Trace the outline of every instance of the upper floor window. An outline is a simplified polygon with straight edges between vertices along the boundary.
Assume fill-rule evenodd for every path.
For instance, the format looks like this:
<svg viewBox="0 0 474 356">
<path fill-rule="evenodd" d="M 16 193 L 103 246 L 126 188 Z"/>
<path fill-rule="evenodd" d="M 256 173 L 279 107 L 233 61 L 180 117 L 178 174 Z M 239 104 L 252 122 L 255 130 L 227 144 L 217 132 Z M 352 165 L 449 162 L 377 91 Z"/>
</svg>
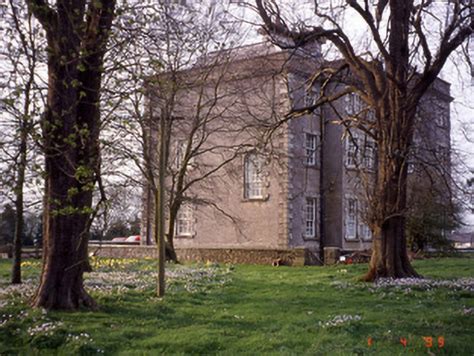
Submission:
<svg viewBox="0 0 474 356">
<path fill-rule="evenodd" d="M 317 198 L 306 198 L 305 213 L 305 230 L 304 237 L 309 238 L 315 238 L 317 229 Z"/>
<path fill-rule="evenodd" d="M 263 176 L 263 168 L 264 162 L 263 157 L 255 153 L 250 153 L 245 156 L 244 165 L 244 198 L 249 199 L 262 199 L 264 195 L 263 194 L 264 183 Z"/>
<path fill-rule="evenodd" d="M 176 219 L 176 236 L 193 236 L 195 231 L 194 208 L 192 204 L 188 203 L 183 203 L 180 207 Z"/>
<path fill-rule="evenodd" d="M 175 165 L 175 169 L 180 170 L 182 167 L 184 159 L 185 161 L 188 142 L 186 141 L 180 140 L 176 142 L 175 149 L 175 159 L 174 161 Z M 188 169 L 192 168 L 195 162 L 194 161 L 194 157 L 188 157 L 188 159 L 186 167 Z"/>
<path fill-rule="evenodd" d="M 307 133 L 305 133 L 305 161 L 306 165 L 311 166 L 316 166 L 317 156 L 318 136 L 313 134 Z"/>
<path fill-rule="evenodd" d="M 350 93 L 352 94 L 349 94 L 344 97 L 345 103 L 345 110 L 346 114 L 351 115 L 357 115 L 361 112 L 364 107 L 363 101 L 361 100 L 360 96 L 354 93 Z"/>
<path fill-rule="evenodd" d="M 377 151 L 375 142 L 368 136 L 359 131 L 355 131 L 346 138 L 345 163 L 347 168 L 362 168 L 372 170 L 375 168 L 376 158 Z"/>
<path fill-rule="evenodd" d="M 375 167 L 375 163 L 376 159 L 375 156 L 376 152 L 374 143 L 370 141 L 366 141 L 364 146 L 363 157 L 363 161 L 364 167 L 372 171 Z"/>
<path fill-rule="evenodd" d="M 357 166 L 358 162 L 357 158 L 358 154 L 358 142 L 357 138 L 353 136 L 354 137 L 348 137 L 346 140 L 346 166 L 351 168 Z"/>
</svg>

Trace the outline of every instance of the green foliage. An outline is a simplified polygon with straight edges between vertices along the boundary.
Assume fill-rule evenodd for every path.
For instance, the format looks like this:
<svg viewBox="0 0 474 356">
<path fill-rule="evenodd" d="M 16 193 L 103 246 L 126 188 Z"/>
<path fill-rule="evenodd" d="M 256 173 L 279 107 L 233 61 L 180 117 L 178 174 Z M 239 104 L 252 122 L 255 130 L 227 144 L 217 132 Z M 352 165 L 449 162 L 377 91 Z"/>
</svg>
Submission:
<svg viewBox="0 0 474 356">
<path fill-rule="evenodd" d="M 167 296 L 163 299 L 156 298 L 152 274 L 156 268 L 154 261 L 97 259 L 93 261 L 96 270 L 103 276 L 121 276 L 127 281 L 106 293 L 97 288 L 93 293 L 100 306 L 98 312 L 57 312 L 45 313 L 28 308 L 27 303 L 16 297 L 11 304 L 0 306 L 0 315 L 15 315 L 0 327 L 0 354 L 89 354 L 93 353 L 120 354 L 274 354 L 345 355 L 362 354 L 395 355 L 408 353 L 419 355 L 430 353 L 439 354 L 466 355 L 471 353 L 471 333 L 474 328 L 472 282 L 474 267 L 472 258 L 452 258 L 415 261 L 415 268 L 426 277 L 434 277 L 438 279 L 471 278 L 471 289 L 420 286 L 416 288 L 381 286 L 359 282 L 358 277 L 367 269 L 366 265 L 319 267 L 221 266 L 167 266 L 170 273 Z M 0 287 L 6 287 L 10 264 L 0 260 Z M 39 275 L 39 264 L 24 266 L 29 279 Z M 433 336 L 434 346 L 428 350 L 422 337 Z M 400 337 L 406 338 L 408 343 L 406 348 L 400 344 Z M 438 337 L 444 337 L 444 347 L 438 346 Z M 137 288 L 148 278 L 148 284 L 141 289 Z M 368 337 L 373 340 L 372 346 L 368 346 Z M 183 278 L 172 277 L 181 273 Z"/>
<path fill-rule="evenodd" d="M 15 229 L 15 219 L 16 221 L 15 213 L 15 209 L 10 205 L 8 203 L 0 214 L 0 246 L 8 243 L 12 243 Z"/>
<path fill-rule="evenodd" d="M 412 196 L 412 203 L 410 211 L 407 217 L 407 227 L 406 231 L 407 237 L 407 242 L 410 249 L 414 251 L 421 250 L 425 250 L 428 246 L 440 250 L 451 250 L 452 246 L 448 238 L 449 232 L 459 226 L 459 207 L 447 198 L 442 198 L 439 194 L 424 190 L 420 190 Z"/>
</svg>

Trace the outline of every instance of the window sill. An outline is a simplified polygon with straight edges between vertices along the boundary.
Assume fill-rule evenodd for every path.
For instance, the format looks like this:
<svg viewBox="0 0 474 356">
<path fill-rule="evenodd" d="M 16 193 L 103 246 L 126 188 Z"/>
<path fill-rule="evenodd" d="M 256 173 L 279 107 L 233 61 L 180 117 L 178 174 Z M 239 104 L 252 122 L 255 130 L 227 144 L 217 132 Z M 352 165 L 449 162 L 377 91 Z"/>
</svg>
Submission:
<svg viewBox="0 0 474 356">
<path fill-rule="evenodd" d="M 309 236 L 303 235 L 302 237 L 304 241 L 318 241 L 319 239 L 319 237 L 317 236 Z"/>
<path fill-rule="evenodd" d="M 240 201 L 244 203 L 247 202 L 265 202 L 269 200 L 270 195 L 269 194 L 265 195 L 267 196 L 261 197 L 244 198 Z"/>
<path fill-rule="evenodd" d="M 315 164 L 311 164 L 303 163 L 303 166 L 306 168 L 318 169 L 320 168 L 319 165 Z"/>
<path fill-rule="evenodd" d="M 360 239 L 356 237 L 352 238 L 344 237 L 344 240 L 347 242 L 359 242 L 360 240 Z"/>
<path fill-rule="evenodd" d="M 194 238 L 195 236 L 195 234 L 182 234 L 180 235 L 175 235 L 175 238 L 186 239 Z"/>
<path fill-rule="evenodd" d="M 375 174 L 376 173 L 376 169 L 374 168 L 358 167 L 356 166 L 347 166 L 347 165 L 345 166 L 346 170 L 351 171 L 355 171 L 369 173 Z"/>
</svg>

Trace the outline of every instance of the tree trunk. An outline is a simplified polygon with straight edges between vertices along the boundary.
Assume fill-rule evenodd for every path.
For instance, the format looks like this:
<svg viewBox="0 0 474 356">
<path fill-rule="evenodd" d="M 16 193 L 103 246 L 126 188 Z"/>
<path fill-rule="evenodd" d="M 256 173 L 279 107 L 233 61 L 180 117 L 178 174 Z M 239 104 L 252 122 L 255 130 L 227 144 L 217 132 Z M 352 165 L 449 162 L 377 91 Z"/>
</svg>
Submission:
<svg viewBox="0 0 474 356">
<path fill-rule="evenodd" d="M 88 259 L 88 245 L 90 221 L 92 209 L 92 193 L 100 170 L 99 147 L 100 114 L 99 103 L 104 53 L 113 17 L 115 0 L 104 0 L 89 2 L 61 2 L 55 9 L 42 1 L 30 0 L 27 4 L 46 30 L 48 43 L 48 96 L 46 109 L 42 119 L 43 143 L 45 158 L 45 187 L 43 221 L 43 265 L 40 284 L 33 301 L 34 306 L 49 309 L 76 309 L 82 307 L 92 308 L 96 306 L 94 301 L 86 292 L 83 285 L 83 273 L 90 270 Z"/>
<path fill-rule="evenodd" d="M 165 236 L 165 216 L 164 212 L 165 206 L 165 184 L 167 145 L 166 140 L 167 134 L 165 117 L 161 114 L 160 121 L 160 141 L 159 156 L 158 187 L 155 193 L 155 230 L 158 253 L 158 269 L 157 292 L 157 297 L 163 297 L 165 293 L 165 243 L 166 245 Z"/>
<path fill-rule="evenodd" d="M 175 222 L 176 214 L 170 213 L 170 217 L 169 224 L 168 233 L 166 237 L 166 259 L 175 263 L 179 263 L 176 252 L 174 246 L 174 234 Z"/>
<path fill-rule="evenodd" d="M 405 232 L 407 204 L 407 175 L 408 153 L 412 135 L 414 120 L 414 113 L 399 109 L 399 105 L 388 105 L 392 109 L 383 116 L 383 128 L 379 131 L 378 146 L 378 165 L 374 195 L 374 203 L 370 211 L 373 236 L 372 254 L 368 273 L 362 278 L 367 281 L 373 281 L 379 278 L 394 278 L 419 277 L 411 265 L 408 258 Z M 390 100 L 397 103 L 402 100 L 398 88 L 393 96 L 397 100 Z"/>
<path fill-rule="evenodd" d="M 372 255 L 369 265 L 369 270 L 363 278 L 366 281 L 373 281 L 379 278 L 397 278 L 420 277 L 416 271 L 412 267 L 407 255 L 406 240 L 404 234 L 405 218 L 400 216 L 388 219 L 383 225 L 381 229 L 377 229 L 374 238 Z"/>
<path fill-rule="evenodd" d="M 15 222 L 15 228 L 13 244 L 13 256 L 11 280 L 11 284 L 22 284 L 21 271 L 22 240 L 24 230 L 24 225 L 23 192 L 26 166 L 27 140 L 27 134 L 24 121 L 21 126 L 19 160 L 15 193 L 16 198 L 15 201 L 15 213 L 16 217 Z"/>
</svg>

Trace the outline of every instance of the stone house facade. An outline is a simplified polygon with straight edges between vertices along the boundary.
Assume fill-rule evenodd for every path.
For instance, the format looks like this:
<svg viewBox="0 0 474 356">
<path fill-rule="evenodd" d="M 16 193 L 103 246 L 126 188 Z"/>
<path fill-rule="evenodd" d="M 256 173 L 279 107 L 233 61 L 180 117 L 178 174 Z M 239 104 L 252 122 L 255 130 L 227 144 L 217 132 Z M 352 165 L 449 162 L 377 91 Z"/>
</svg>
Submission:
<svg viewBox="0 0 474 356">
<path fill-rule="evenodd" d="M 317 95 L 319 84 L 310 84 L 314 70 L 323 60 L 317 43 L 295 52 L 286 51 L 269 44 L 262 43 L 237 49 L 214 67 L 202 62 L 200 68 L 212 68 L 212 75 L 207 75 L 207 80 L 188 85 L 179 98 L 173 115 L 183 118 L 172 133 L 169 162 L 182 160 L 182 153 L 187 148 L 176 144 L 188 138 L 190 129 L 184 123 L 196 119 L 196 102 L 213 102 L 204 112 L 214 120 L 208 125 L 209 135 L 197 150 L 195 142 L 189 143 L 189 151 L 194 150 L 198 153 L 187 162 L 187 181 L 204 174 L 228 159 L 228 163 L 188 188 L 183 196 L 183 203 L 175 219 L 175 248 L 180 249 L 305 249 L 308 263 L 315 263 L 320 260 L 322 247 L 347 251 L 364 250 L 371 247 L 371 234 L 364 217 L 364 180 L 370 180 L 376 169 L 376 147 L 368 137 L 360 132 L 347 132 L 342 125 L 335 124 L 339 115 L 351 115 L 362 107 L 359 99 L 353 95 L 348 95 L 328 105 L 287 120 L 286 116 L 290 110 L 312 106 Z M 441 142 L 449 159 L 450 128 L 449 123 L 449 84 L 439 80 L 425 99 L 428 109 L 435 101 L 439 108 L 433 123 L 433 111 L 428 110 L 430 119 L 424 120 L 416 139 L 421 146 Z M 153 205 L 145 193 L 142 235 L 151 240 L 153 221 Z M 151 111 L 162 112 L 156 87 L 149 90 Z M 202 76 L 202 69 L 191 69 L 182 76 L 188 79 Z M 167 175 L 174 177 L 175 172 L 170 168 Z M 212 92 L 202 100 L 203 92 Z M 432 152 L 438 152 L 440 147 L 435 147 Z M 173 185 L 171 177 L 167 185 Z"/>
</svg>

